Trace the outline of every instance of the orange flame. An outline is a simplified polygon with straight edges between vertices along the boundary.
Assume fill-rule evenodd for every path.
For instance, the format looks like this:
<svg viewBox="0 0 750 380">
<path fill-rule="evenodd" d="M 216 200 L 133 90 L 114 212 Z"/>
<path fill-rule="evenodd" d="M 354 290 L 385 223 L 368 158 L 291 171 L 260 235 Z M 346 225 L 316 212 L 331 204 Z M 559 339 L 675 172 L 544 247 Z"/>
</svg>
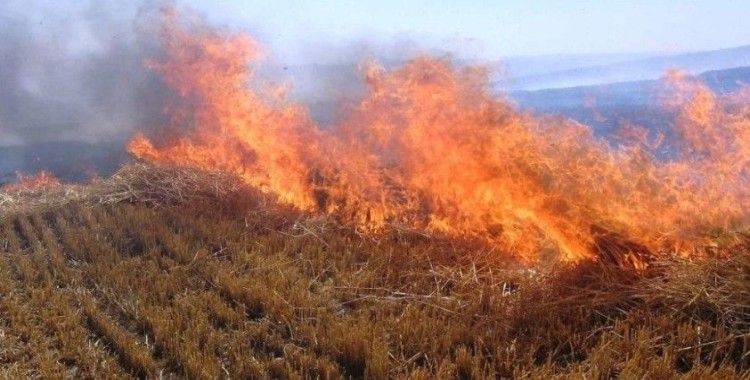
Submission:
<svg viewBox="0 0 750 380">
<path fill-rule="evenodd" d="M 16 182 L 5 185 L 0 190 L 7 192 L 15 192 L 25 190 L 40 190 L 55 187 L 61 185 L 61 181 L 48 171 L 41 171 L 35 174 L 30 174 L 16 173 L 17 178 Z"/>
<path fill-rule="evenodd" d="M 390 72 L 371 62 L 363 68 L 368 87 L 365 97 L 334 126 L 322 129 L 313 123 L 304 107 L 286 102 L 282 97 L 266 97 L 248 87 L 253 75 L 247 66 L 259 58 L 259 45 L 247 36 L 182 22 L 173 10 L 167 10 L 163 30 L 164 59 L 151 65 L 174 91 L 176 97 L 167 110 L 172 120 L 165 130 L 177 132 L 156 142 L 140 134 L 131 141 L 128 149 L 137 157 L 159 163 L 183 165 L 235 173 L 249 183 L 304 211 L 326 213 L 369 230 L 396 224 L 454 236 L 483 238 L 531 260 L 550 248 L 573 260 L 591 256 L 604 231 L 637 241 L 642 248 L 656 252 L 672 244 L 697 244 L 706 228 L 724 228 L 747 221 L 750 202 L 748 184 L 750 149 L 750 103 L 740 94 L 720 98 L 699 82 L 670 73 L 671 95 L 664 103 L 675 113 L 674 133 L 679 139 L 676 157 L 658 160 L 653 157 L 658 143 L 648 143 L 645 132 L 632 129 L 622 134 L 636 137 L 616 148 L 593 135 L 591 128 L 569 120 L 536 116 L 518 111 L 507 100 L 490 95 L 487 71 L 481 68 L 456 68 L 447 60 L 419 57 Z"/>
</svg>

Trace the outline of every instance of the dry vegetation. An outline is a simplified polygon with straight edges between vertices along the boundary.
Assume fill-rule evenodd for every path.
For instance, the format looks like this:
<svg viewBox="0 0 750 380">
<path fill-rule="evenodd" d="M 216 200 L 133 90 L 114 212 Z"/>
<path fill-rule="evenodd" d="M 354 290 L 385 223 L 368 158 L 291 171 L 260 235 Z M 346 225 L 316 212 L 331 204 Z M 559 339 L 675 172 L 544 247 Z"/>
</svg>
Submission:
<svg viewBox="0 0 750 380">
<path fill-rule="evenodd" d="M 590 263 L 528 270 L 502 261 L 492 249 L 396 230 L 374 237 L 287 210 L 222 175 L 131 165 L 112 178 L 84 186 L 68 186 L 0 195 L 0 372 L 5 377 L 82 378 L 103 377 L 272 378 L 548 378 L 552 377 L 605 378 L 748 378 L 750 374 L 750 245 L 742 234 L 719 238 L 707 258 L 691 262 L 676 259 L 654 263 L 643 273 Z M 711 258 L 722 252 L 727 258 Z"/>
</svg>

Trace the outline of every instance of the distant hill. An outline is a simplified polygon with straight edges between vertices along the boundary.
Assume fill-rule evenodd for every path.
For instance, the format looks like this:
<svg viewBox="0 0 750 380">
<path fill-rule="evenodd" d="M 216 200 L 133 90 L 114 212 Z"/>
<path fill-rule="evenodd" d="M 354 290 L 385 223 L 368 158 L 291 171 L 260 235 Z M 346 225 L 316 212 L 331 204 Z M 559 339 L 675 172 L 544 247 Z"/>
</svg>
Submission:
<svg viewBox="0 0 750 380">
<path fill-rule="evenodd" d="M 620 82 L 596 85 L 549 89 L 530 91 L 516 91 L 511 93 L 512 97 L 523 106 L 544 110 L 551 110 L 563 107 L 579 106 L 587 102 L 594 101 L 597 106 L 603 105 L 644 104 L 653 102 L 661 87 L 660 79 Z M 726 93 L 736 90 L 744 85 L 750 85 L 750 66 L 721 70 L 713 70 L 702 73 L 696 76 L 704 82 L 713 90 L 719 93 Z"/>
<path fill-rule="evenodd" d="M 501 58 L 497 65 L 508 77 L 513 78 L 528 77 L 571 70 L 582 67 L 603 66 L 623 62 L 653 57 L 655 54 L 642 53 L 628 54 L 625 53 L 621 54 L 570 54 L 548 55 L 520 56 L 513 56 Z"/>
<path fill-rule="evenodd" d="M 720 70 L 745 66 L 750 66 L 750 45 L 733 48 L 691 53 L 647 57 L 606 64 L 579 67 L 540 74 L 524 75 L 513 77 L 509 80 L 496 82 L 495 87 L 512 91 L 523 90 L 534 90 L 552 88 L 558 88 L 629 81 L 656 79 L 669 69 L 677 68 L 696 74 L 712 70 Z"/>
<path fill-rule="evenodd" d="M 546 114 L 559 114 L 592 126 L 601 134 L 605 134 L 618 125 L 620 121 L 624 120 L 651 128 L 656 128 L 665 120 L 657 98 L 662 87 L 660 80 L 639 80 L 641 81 L 622 82 L 599 85 L 529 91 L 515 91 L 510 94 L 512 99 L 523 108 Z M 698 75 L 710 88 L 718 93 L 725 93 L 733 91 L 744 85 L 750 85 L 750 66 L 720 70 L 711 70 Z"/>
</svg>

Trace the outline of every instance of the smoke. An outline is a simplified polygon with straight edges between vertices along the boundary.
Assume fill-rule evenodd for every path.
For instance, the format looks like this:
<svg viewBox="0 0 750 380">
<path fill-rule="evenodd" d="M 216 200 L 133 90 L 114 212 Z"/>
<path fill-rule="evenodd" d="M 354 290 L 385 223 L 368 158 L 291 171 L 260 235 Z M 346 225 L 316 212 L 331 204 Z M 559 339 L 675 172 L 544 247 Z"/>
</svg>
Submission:
<svg viewBox="0 0 750 380">
<path fill-rule="evenodd" d="M 171 1 L 153 0 L 121 1 L 111 0 L 61 1 L 49 0 L 7 0 L 0 3 L 0 147 L 66 142 L 81 142 L 97 144 L 125 141 L 135 131 L 147 130 L 164 124 L 162 111 L 169 92 L 156 74 L 144 66 L 144 61 L 160 55 L 155 16 L 161 6 Z M 293 50 L 296 54 L 287 55 L 279 61 L 272 58 L 280 52 L 268 51 L 259 69 L 264 77 L 273 81 L 292 83 L 292 97 L 309 105 L 314 115 L 329 121 L 342 100 L 359 97 L 363 90 L 359 64 L 368 57 L 374 58 L 388 66 L 398 64 L 426 49 L 405 34 L 389 42 L 354 37 L 348 41 L 308 43 Z"/>
<path fill-rule="evenodd" d="M 0 147 L 4 146 L 66 141 L 98 143 L 124 140 L 135 130 L 159 125 L 165 90 L 160 80 L 142 64 L 152 53 L 155 48 L 146 35 L 147 26 L 140 20 L 156 6 L 146 1 L 125 2 L 110 0 L 95 0 L 61 4 L 52 0 L 6 0 L 0 4 L 0 106 Z"/>
<path fill-rule="evenodd" d="M 138 0 L 129 2 L 113 0 L 58 1 L 54 0 L 0 0 L 0 183 L 13 180 L 16 172 L 50 171 L 67 181 L 84 179 L 92 173 L 108 175 L 128 158 L 123 146 L 136 130 L 143 132 L 168 124 L 163 112 L 166 104 L 173 95 L 156 73 L 144 64 L 164 54 L 159 42 L 159 9 L 171 0 Z M 264 46 L 263 59 L 254 66 L 260 77 L 274 82 L 291 84 L 290 98 L 307 104 L 314 118 L 326 125 L 335 118 L 342 102 L 361 96 L 364 90 L 359 65 L 366 58 L 376 58 L 387 65 L 400 63 L 422 48 L 406 35 L 391 43 L 369 39 L 307 43 L 283 48 L 280 61 L 273 46 Z M 215 16 L 222 11 L 203 6 Z M 250 21 L 250 25 L 263 25 L 262 19 Z M 203 18 L 206 14 L 190 11 L 194 17 Z"/>
</svg>

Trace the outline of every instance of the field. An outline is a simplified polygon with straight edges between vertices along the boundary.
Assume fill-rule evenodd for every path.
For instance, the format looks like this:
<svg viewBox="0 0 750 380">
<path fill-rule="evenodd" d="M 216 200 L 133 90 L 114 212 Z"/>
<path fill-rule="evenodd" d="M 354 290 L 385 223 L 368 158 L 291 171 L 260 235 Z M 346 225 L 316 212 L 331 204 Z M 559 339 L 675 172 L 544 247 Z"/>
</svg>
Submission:
<svg viewBox="0 0 750 380">
<path fill-rule="evenodd" d="M 234 378 L 612 378 L 750 378 L 750 246 L 747 235 L 718 236 L 698 259 L 663 258 L 641 271 L 593 262 L 540 264 L 528 268 L 480 244 L 460 242 L 395 228 L 377 235 L 366 235 L 323 218 L 304 215 L 276 204 L 248 189 L 206 185 L 199 189 L 184 187 L 188 180 L 166 187 L 142 174 L 143 182 L 104 186 L 99 192 L 83 187 L 34 191 L 8 208 L 0 208 L 0 373 L 7 378 L 126 378 L 137 377 Z M 97 196 L 70 196 L 74 192 L 92 191 Z"/>
</svg>

